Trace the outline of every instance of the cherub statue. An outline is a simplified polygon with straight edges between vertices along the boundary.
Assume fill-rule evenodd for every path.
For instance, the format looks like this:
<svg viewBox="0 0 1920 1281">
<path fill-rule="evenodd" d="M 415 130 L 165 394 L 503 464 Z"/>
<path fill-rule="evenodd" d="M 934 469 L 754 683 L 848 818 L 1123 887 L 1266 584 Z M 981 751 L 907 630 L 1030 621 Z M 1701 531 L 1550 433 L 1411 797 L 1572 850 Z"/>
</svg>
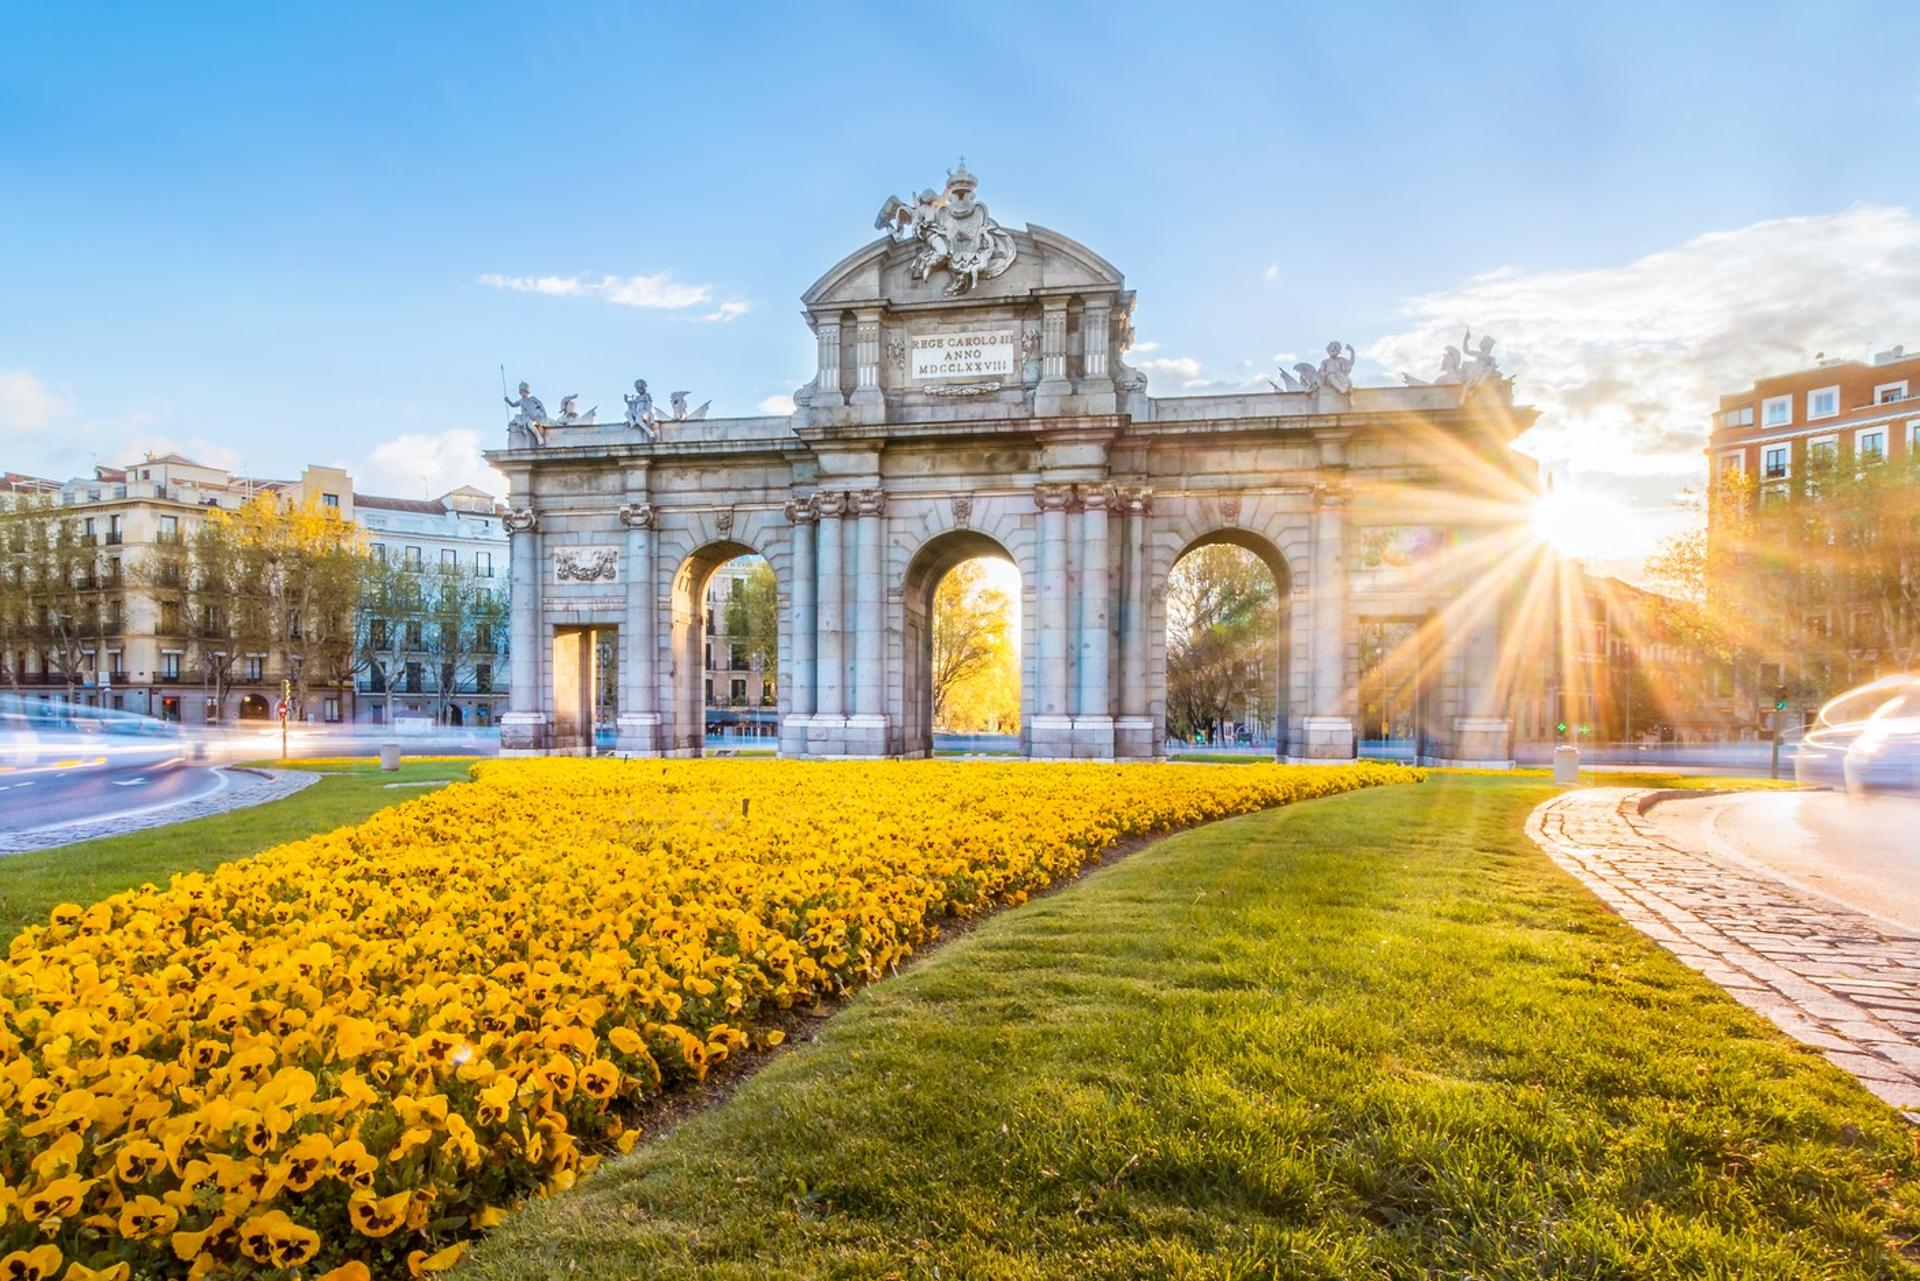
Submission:
<svg viewBox="0 0 1920 1281">
<path fill-rule="evenodd" d="M 541 400 L 532 394 L 527 382 L 523 381 L 518 384 L 518 398 L 503 397 L 506 404 L 517 411 L 509 423 L 509 433 L 523 433 L 535 445 L 545 445 L 545 427 L 547 423 L 547 412 Z"/>
<path fill-rule="evenodd" d="M 651 435 L 656 418 L 653 398 L 644 379 L 637 379 L 634 383 L 634 394 L 622 396 L 626 406 L 626 424 Z"/>
<path fill-rule="evenodd" d="M 578 393 L 563 396 L 557 426 L 594 425 L 597 415 L 597 405 L 583 413 L 577 409 Z"/>
<path fill-rule="evenodd" d="M 1462 346 L 1467 355 L 1467 362 L 1462 371 L 1460 396 L 1463 404 L 1478 391 L 1500 381 L 1502 377 L 1492 351 L 1496 341 L 1491 336 L 1483 335 L 1477 350 L 1473 347 L 1470 329 L 1465 334 Z"/>
<path fill-rule="evenodd" d="M 1355 351 L 1351 344 L 1344 344 L 1344 356 L 1341 342 L 1333 341 L 1326 345 L 1326 358 L 1321 362 L 1317 371 L 1317 385 L 1327 387 L 1343 395 L 1352 393 L 1351 373 L 1355 357 Z"/>
</svg>

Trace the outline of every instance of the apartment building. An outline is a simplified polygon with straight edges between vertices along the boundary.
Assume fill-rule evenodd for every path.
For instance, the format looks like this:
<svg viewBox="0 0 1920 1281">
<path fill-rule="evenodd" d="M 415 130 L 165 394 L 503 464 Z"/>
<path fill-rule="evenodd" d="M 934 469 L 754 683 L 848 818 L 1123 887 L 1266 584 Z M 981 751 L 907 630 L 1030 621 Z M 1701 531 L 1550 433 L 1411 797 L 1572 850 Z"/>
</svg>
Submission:
<svg viewBox="0 0 1920 1281">
<path fill-rule="evenodd" d="M 416 500 L 357 493 L 353 497 L 353 518 L 363 528 L 368 552 L 376 560 L 426 574 L 441 568 L 473 575 L 477 588 L 505 602 L 508 596 L 508 536 L 496 498 L 474 487 L 464 486 L 435 498 Z M 442 664 L 436 662 L 425 626 L 405 639 L 418 641 L 399 656 L 399 669 L 388 677 L 365 665 L 356 675 L 355 721 L 375 724 L 408 719 L 433 719 L 470 727 L 495 725 L 506 704 L 507 675 L 504 624 L 497 635 L 483 634 L 477 638 L 480 649 L 497 654 L 497 658 L 482 654 L 450 666 L 454 687 L 443 700 L 439 686 Z"/>
<path fill-rule="evenodd" d="M 313 502 L 351 519 L 352 485 L 342 469 L 310 466 L 295 481 L 245 479 L 174 453 L 151 455 L 124 468 L 97 466 L 90 477 L 61 481 L 8 472 L 0 487 L 13 494 L 35 494 L 55 501 L 62 516 L 71 519 L 85 545 L 99 550 L 73 597 L 81 657 L 77 696 L 86 705 L 124 710 L 182 723 L 270 719 L 289 668 L 286 654 L 263 651 L 237 656 L 234 686 L 225 701 L 208 697 L 197 661 L 197 624 L 167 584 L 151 580 L 142 567 L 185 543 L 211 510 L 238 508 L 260 493 L 273 493 L 295 503 Z M 11 659 L 24 691 L 46 700 L 65 697 L 71 678 L 43 650 L 25 646 Z M 337 722 L 347 717 L 351 692 L 345 685 L 310 685 L 307 718 Z"/>
<path fill-rule="evenodd" d="M 706 729 L 711 734 L 775 738 L 778 733 L 777 689 L 767 670 L 766 657 L 728 630 L 728 606 L 734 595 L 742 591 L 760 562 L 758 557 L 743 556 L 721 565 L 709 582 L 706 599 L 705 682 Z"/>
<path fill-rule="evenodd" d="M 1790 481 L 1804 474 L 1811 459 L 1852 457 L 1864 461 L 1902 457 L 1920 449 L 1920 355 L 1907 355 L 1902 346 L 1876 354 L 1871 361 L 1821 358 L 1811 367 L 1759 379 L 1747 389 L 1721 397 L 1712 425 L 1708 451 L 1715 480 L 1743 477 L 1756 481 L 1762 491 L 1790 492 Z"/>
</svg>

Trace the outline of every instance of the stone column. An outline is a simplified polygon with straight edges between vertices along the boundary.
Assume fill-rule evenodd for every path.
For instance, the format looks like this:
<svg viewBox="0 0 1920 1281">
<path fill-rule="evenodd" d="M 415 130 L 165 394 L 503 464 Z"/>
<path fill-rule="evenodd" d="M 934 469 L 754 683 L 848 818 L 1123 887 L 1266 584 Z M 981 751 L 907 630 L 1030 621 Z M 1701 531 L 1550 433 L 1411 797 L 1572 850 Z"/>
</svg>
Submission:
<svg viewBox="0 0 1920 1281">
<path fill-rule="evenodd" d="M 1461 692 L 1460 714 L 1453 721 L 1453 739 L 1449 754 L 1451 761 L 1486 767 L 1512 767 L 1513 761 L 1511 741 L 1512 721 L 1501 701 L 1499 663 L 1500 639 L 1499 602 L 1488 598 L 1461 623 L 1456 640 L 1460 650 Z"/>
<path fill-rule="evenodd" d="M 1119 493 L 1126 530 L 1126 557 L 1123 577 L 1121 715 L 1115 726 L 1116 755 L 1125 758 L 1153 758 L 1159 751 L 1151 717 L 1149 681 L 1151 635 L 1150 580 L 1147 559 L 1146 528 L 1152 490 L 1142 486 L 1129 486 Z"/>
<path fill-rule="evenodd" d="M 1042 415 L 1064 412 L 1064 401 L 1071 395 L 1072 385 L 1067 378 L 1068 356 L 1068 314 L 1066 298 L 1045 298 L 1043 302 L 1041 329 L 1041 381 L 1035 386 L 1035 413 Z"/>
<path fill-rule="evenodd" d="M 821 319 L 817 325 L 818 357 L 818 372 L 810 403 L 836 407 L 843 406 L 846 402 L 840 386 L 841 376 L 841 326 L 837 317 L 831 320 Z"/>
<path fill-rule="evenodd" d="M 885 569 L 883 564 L 885 492 L 871 488 L 854 495 L 856 560 L 855 591 L 855 659 L 854 698 L 847 731 L 848 754 L 867 756 L 885 755 L 887 719 L 884 714 Z"/>
<path fill-rule="evenodd" d="M 550 747 L 551 714 L 540 677 L 539 649 L 546 638 L 539 571 L 540 557 L 537 513 L 529 504 L 508 510 L 502 522 L 510 537 L 510 582 L 513 602 L 509 630 L 509 709 L 501 718 L 502 755 L 527 755 L 543 753 Z"/>
<path fill-rule="evenodd" d="M 1080 606 L 1078 644 L 1078 680 L 1073 737 L 1076 756 L 1110 760 L 1114 753 L 1114 723 L 1112 715 L 1110 662 L 1111 644 L 1111 587 L 1109 536 L 1111 491 L 1103 484 L 1077 488 L 1081 509 Z"/>
<path fill-rule="evenodd" d="M 846 509 L 845 493 L 823 491 L 813 499 L 818 518 L 816 562 L 816 642 L 815 713 L 808 726 L 809 753 L 839 753 L 846 710 L 843 637 L 846 625 L 843 560 L 843 516 Z"/>
<path fill-rule="evenodd" d="M 806 727 L 816 708 L 816 574 L 815 511 L 811 501 L 792 500 L 784 508 L 790 524 L 792 542 L 789 635 L 789 650 L 785 661 L 788 709 L 781 726 L 780 751 L 788 756 L 806 754 Z"/>
<path fill-rule="evenodd" d="M 1346 760 L 1354 756 L 1353 721 L 1349 706 L 1346 661 L 1348 622 L 1345 547 L 1345 490 L 1328 484 L 1317 489 L 1313 525 L 1312 640 L 1311 712 L 1305 719 L 1302 755 L 1311 759 Z"/>
<path fill-rule="evenodd" d="M 1037 605 L 1036 668 L 1040 705 L 1031 719 L 1031 753 L 1038 757 L 1064 757 L 1072 755 L 1072 723 L 1068 699 L 1067 604 L 1068 583 L 1067 508 L 1073 495 L 1070 484 L 1042 484 L 1036 487 L 1039 533 L 1038 562 L 1035 591 Z"/>
<path fill-rule="evenodd" d="M 623 505 L 618 515 L 627 529 L 627 576 L 620 670 L 620 706 L 617 721 L 616 753 L 631 756 L 658 756 L 660 748 L 657 663 L 658 646 L 657 623 L 658 592 L 654 576 L 653 536 L 656 514 L 652 505 L 641 500 Z"/>
<path fill-rule="evenodd" d="M 884 396 L 880 388 L 881 326 L 878 310 L 856 312 L 855 354 L 856 358 L 856 384 L 850 403 L 863 410 L 862 418 L 877 421 L 884 416 Z"/>
</svg>

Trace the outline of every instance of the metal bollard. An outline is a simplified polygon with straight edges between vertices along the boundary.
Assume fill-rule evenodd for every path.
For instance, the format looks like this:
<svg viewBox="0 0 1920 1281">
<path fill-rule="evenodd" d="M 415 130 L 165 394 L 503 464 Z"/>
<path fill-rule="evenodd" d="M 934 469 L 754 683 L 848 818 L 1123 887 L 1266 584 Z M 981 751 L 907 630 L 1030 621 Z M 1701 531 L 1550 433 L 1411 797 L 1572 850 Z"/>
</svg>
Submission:
<svg viewBox="0 0 1920 1281">
<path fill-rule="evenodd" d="M 389 742 L 381 744 L 379 751 L 380 761 L 380 767 L 383 772 L 396 772 L 400 769 L 401 749 L 399 743 Z"/>
<path fill-rule="evenodd" d="M 1561 745 L 1554 748 L 1553 769 L 1553 781 L 1558 785 L 1579 785 L 1580 755 L 1578 748 L 1570 745 Z"/>
</svg>

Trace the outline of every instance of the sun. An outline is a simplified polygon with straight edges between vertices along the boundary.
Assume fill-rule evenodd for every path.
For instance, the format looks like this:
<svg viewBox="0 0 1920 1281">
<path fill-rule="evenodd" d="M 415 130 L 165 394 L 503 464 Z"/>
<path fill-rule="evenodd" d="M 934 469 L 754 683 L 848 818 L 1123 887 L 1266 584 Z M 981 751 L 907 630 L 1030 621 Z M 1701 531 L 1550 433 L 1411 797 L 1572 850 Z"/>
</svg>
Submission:
<svg viewBox="0 0 1920 1281">
<path fill-rule="evenodd" d="M 1636 542 L 1638 519 L 1617 499 L 1605 493 L 1576 486 L 1562 486 L 1543 493 L 1534 504 L 1531 520 L 1534 536 L 1564 558 L 1581 559 L 1618 552 Z"/>
</svg>

